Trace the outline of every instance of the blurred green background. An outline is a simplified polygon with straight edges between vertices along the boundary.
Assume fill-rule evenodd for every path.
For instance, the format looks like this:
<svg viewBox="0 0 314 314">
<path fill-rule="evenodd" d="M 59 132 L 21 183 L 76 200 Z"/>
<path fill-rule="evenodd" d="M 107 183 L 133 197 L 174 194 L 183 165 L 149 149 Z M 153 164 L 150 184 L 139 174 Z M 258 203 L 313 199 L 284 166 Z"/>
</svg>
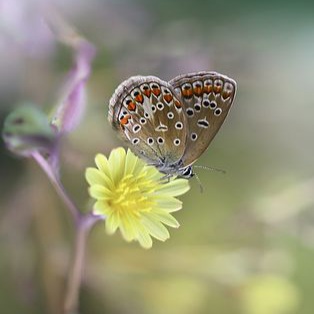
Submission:
<svg viewBox="0 0 314 314">
<path fill-rule="evenodd" d="M 171 239 L 164 243 L 155 242 L 151 251 L 142 250 L 137 243 L 127 244 L 119 234 L 107 236 L 101 223 L 94 228 L 89 239 L 84 282 L 81 295 L 81 313 L 174 314 L 200 313 L 235 314 L 312 314 L 314 309 L 314 170 L 313 166 L 314 102 L 314 5 L 304 1 L 287 1 L 123 0 L 58 0 L 49 2 L 98 49 L 88 87 L 88 106 L 82 123 L 62 144 L 62 178 L 67 189 L 82 209 L 90 206 L 84 174 L 85 168 L 93 164 L 94 155 L 99 152 L 107 153 L 121 144 L 106 119 L 109 98 L 118 84 L 133 74 L 155 75 L 168 80 L 182 73 L 205 70 L 215 70 L 234 78 L 238 84 L 238 92 L 234 106 L 225 124 L 207 151 L 196 164 L 226 169 L 227 174 L 198 170 L 205 192 L 201 195 L 197 182 L 191 179 L 192 190 L 182 197 L 183 209 L 175 215 L 182 227 L 171 231 Z M 60 309 L 68 263 L 73 243 L 73 227 L 71 220 L 47 179 L 32 161 L 16 158 L 6 151 L 1 141 L 0 210 L 0 313 L 60 313 Z M 60 89 L 72 64 L 72 51 L 55 41 L 39 17 L 41 3 L 37 1 L 2 0 L 0 15 L 0 105 L 1 126 L 5 117 L 20 101 L 33 101 L 47 111 L 57 102 Z"/>
</svg>

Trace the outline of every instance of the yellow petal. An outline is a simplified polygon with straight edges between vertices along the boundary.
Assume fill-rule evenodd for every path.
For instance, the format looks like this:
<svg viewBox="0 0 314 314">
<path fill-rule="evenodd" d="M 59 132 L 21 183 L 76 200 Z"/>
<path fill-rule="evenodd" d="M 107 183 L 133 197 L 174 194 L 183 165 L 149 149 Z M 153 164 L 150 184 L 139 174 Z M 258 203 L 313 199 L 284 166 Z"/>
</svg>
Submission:
<svg viewBox="0 0 314 314">
<path fill-rule="evenodd" d="M 174 180 L 173 180 L 160 186 L 156 192 L 159 194 L 160 193 L 163 195 L 174 196 L 178 196 L 183 194 L 189 190 L 190 188 L 188 181 L 189 180 L 183 179 L 176 179 Z"/>
<path fill-rule="evenodd" d="M 136 166 L 138 161 L 138 157 L 137 157 L 132 153 L 130 149 L 128 149 L 127 152 L 125 163 L 125 168 L 124 175 L 134 174 L 134 170 Z"/>
<path fill-rule="evenodd" d="M 111 151 L 109 158 L 109 165 L 111 173 L 111 176 L 113 180 L 114 184 L 120 183 L 119 182 L 123 176 L 125 169 L 125 163 L 126 153 L 124 148 L 120 147 Z"/>
<path fill-rule="evenodd" d="M 109 177 L 111 177 L 110 172 L 110 168 L 108 160 L 103 154 L 97 154 L 95 158 L 95 162 L 98 169 L 102 172 Z"/>
<path fill-rule="evenodd" d="M 90 196 L 96 199 L 107 199 L 112 197 L 112 191 L 108 189 L 104 186 L 100 185 L 93 185 L 89 188 L 89 192 Z"/>
<path fill-rule="evenodd" d="M 96 215 L 104 215 L 106 216 L 110 214 L 111 213 L 111 209 L 109 205 L 108 205 L 106 201 L 98 201 L 94 204 L 93 209 L 93 213 Z"/>
<path fill-rule="evenodd" d="M 119 226 L 120 221 L 119 220 L 116 214 L 112 213 L 107 217 L 106 222 L 106 230 L 108 234 L 112 234 L 116 232 L 116 231 Z"/>
<path fill-rule="evenodd" d="M 89 184 L 91 185 L 96 184 L 106 186 L 112 189 L 114 188 L 113 184 L 111 180 L 108 176 L 106 176 L 104 172 L 102 172 L 95 168 L 87 168 L 85 174 L 86 179 Z"/>
<path fill-rule="evenodd" d="M 120 217 L 121 222 L 120 225 L 120 230 L 123 236 L 127 241 L 131 241 L 137 238 L 138 234 L 138 230 L 136 222 L 135 217 L 130 217 L 130 214 L 128 213 L 123 213 L 123 217 Z"/>
<path fill-rule="evenodd" d="M 169 233 L 165 226 L 157 220 L 154 219 L 150 213 L 143 213 L 141 219 L 141 220 L 143 224 L 147 229 L 150 234 L 155 238 L 161 241 L 164 241 L 170 237 Z"/>
<path fill-rule="evenodd" d="M 146 249 L 150 249 L 152 246 L 152 239 L 147 230 L 146 230 L 142 225 L 140 229 L 139 227 L 139 232 L 138 237 L 137 239 L 142 247 Z"/>
<path fill-rule="evenodd" d="M 161 179 L 164 175 L 165 174 L 160 173 L 155 167 L 151 166 L 146 166 L 145 168 L 146 172 L 147 172 L 145 177 L 147 181 L 148 180 L 152 180 L 157 181 Z"/>
<path fill-rule="evenodd" d="M 165 196 L 161 195 L 156 197 L 156 203 L 157 203 L 156 207 L 161 208 L 161 209 L 170 213 L 178 210 L 182 208 L 182 202 L 179 200 L 171 196 Z"/>
<path fill-rule="evenodd" d="M 164 224 L 173 228 L 177 228 L 181 225 L 178 222 L 172 215 L 161 210 L 153 210 L 152 214 L 151 212 L 150 215 L 155 218 L 154 219 L 158 220 Z"/>
</svg>

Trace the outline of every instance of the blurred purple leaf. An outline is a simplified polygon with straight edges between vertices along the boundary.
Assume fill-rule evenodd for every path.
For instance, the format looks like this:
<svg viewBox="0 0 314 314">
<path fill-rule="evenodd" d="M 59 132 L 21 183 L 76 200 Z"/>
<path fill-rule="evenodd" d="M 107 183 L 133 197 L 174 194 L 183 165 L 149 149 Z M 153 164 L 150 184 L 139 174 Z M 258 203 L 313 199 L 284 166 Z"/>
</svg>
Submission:
<svg viewBox="0 0 314 314">
<path fill-rule="evenodd" d="M 60 133 L 67 133 L 73 130 L 80 122 L 84 113 L 86 102 L 86 83 L 91 71 L 91 63 L 95 53 L 95 47 L 87 41 L 79 37 L 74 46 L 75 54 L 75 58 L 74 65 L 68 76 L 67 80 L 64 86 L 60 102 L 58 103 L 54 114 L 51 123 L 57 130 Z"/>
</svg>

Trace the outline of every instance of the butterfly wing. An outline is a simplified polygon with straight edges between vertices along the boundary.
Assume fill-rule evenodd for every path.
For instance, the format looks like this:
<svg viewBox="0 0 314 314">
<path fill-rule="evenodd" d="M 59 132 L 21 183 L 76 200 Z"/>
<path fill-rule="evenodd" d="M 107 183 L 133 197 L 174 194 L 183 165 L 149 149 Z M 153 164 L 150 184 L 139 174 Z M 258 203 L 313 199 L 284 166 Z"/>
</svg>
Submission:
<svg viewBox="0 0 314 314">
<path fill-rule="evenodd" d="M 144 159 L 149 163 L 160 167 L 177 162 L 182 158 L 185 148 L 187 135 L 184 126 L 187 118 L 183 110 L 182 104 L 176 96 L 171 85 L 168 83 L 152 76 L 134 76 L 125 81 L 118 87 L 110 100 L 108 118 L 110 122 L 134 153 Z"/>
<path fill-rule="evenodd" d="M 188 134 L 185 151 L 182 160 L 184 167 L 193 164 L 207 148 L 219 130 L 230 110 L 236 93 L 236 82 L 232 79 L 224 75 L 214 72 L 197 72 L 179 76 L 171 80 L 169 83 L 173 87 L 178 98 L 182 101 L 187 119 L 188 130 Z"/>
</svg>

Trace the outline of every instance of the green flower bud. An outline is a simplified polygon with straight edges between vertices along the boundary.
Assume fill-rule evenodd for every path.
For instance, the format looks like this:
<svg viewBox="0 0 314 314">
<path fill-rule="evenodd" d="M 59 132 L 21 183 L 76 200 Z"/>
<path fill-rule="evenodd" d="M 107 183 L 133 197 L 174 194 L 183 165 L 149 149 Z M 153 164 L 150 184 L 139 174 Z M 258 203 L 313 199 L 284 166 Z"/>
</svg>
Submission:
<svg viewBox="0 0 314 314">
<path fill-rule="evenodd" d="M 34 151 L 49 152 L 55 144 L 56 136 L 50 124 L 47 116 L 37 107 L 29 103 L 25 103 L 9 114 L 5 120 L 2 135 L 7 148 L 15 154 L 26 156 L 30 154 Z"/>
</svg>

